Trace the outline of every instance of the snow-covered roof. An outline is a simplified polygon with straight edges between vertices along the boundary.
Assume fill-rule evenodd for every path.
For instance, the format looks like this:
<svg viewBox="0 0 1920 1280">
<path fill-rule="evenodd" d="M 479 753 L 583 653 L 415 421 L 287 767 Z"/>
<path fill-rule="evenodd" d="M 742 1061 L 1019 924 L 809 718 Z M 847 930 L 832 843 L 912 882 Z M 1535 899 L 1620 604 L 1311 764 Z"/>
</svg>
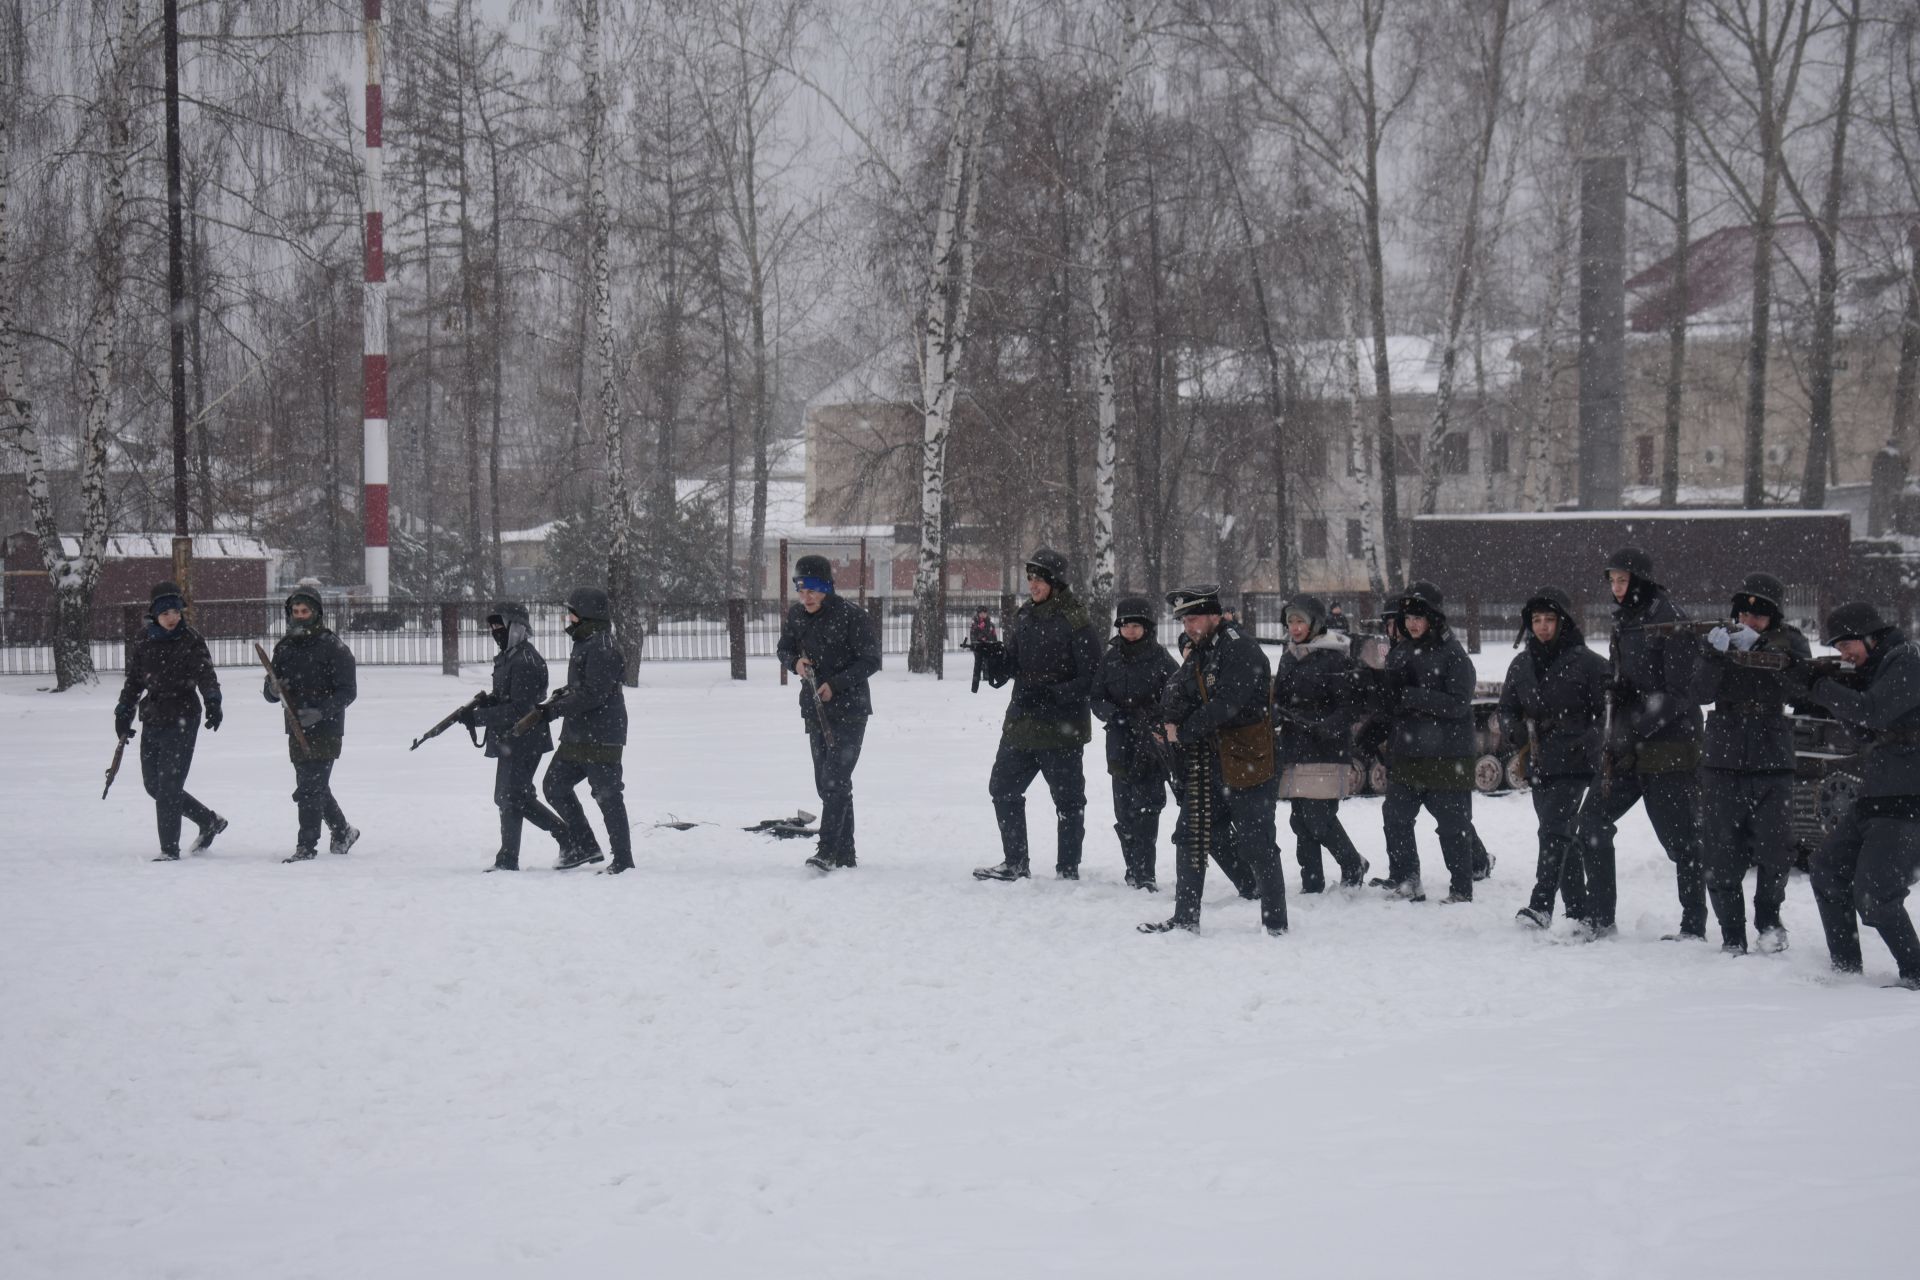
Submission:
<svg viewBox="0 0 1920 1280">
<path fill-rule="evenodd" d="M 502 531 L 499 537 L 500 542 L 504 544 L 543 543 L 547 540 L 558 522 L 550 521 L 530 528 Z"/>
<path fill-rule="evenodd" d="M 1652 509 L 1633 508 L 1616 510 L 1583 510 L 1540 512 L 1509 511 L 1420 515 L 1413 517 L 1415 522 L 1506 521 L 1583 521 L 1615 519 L 1625 521 L 1722 519 L 1735 520 L 1763 517 L 1770 519 L 1850 519 L 1849 513 L 1845 511 L 1774 508 L 1749 509 L 1733 508 Z"/>
<path fill-rule="evenodd" d="M 1200 396 L 1221 400 L 1253 400 L 1265 395 L 1267 373 L 1264 354 L 1224 349 L 1185 362 L 1177 389 L 1184 399 Z M 1455 388 L 1464 390 L 1475 385 L 1482 370 L 1489 386 L 1506 386 L 1520 374 L 1519 350 L 1533 339 L 1531 332 L 1504 331 L 1477 336 L 1462 335 L 1455 371 Z M 1395 395 L 1436 395 L 1444 344 L 1438 336 L 1390 335 L 1387 339 L 1389 373 Z M 1309 341 L 1292 347 L 1298 373 L 1300 394 L 1311 400 L 1338 400 L 1346 395 L 1348 377 L 1342 339 Z M 1373 392 L 1371 340 L 1355 338 L 1354 351 L 1360 378 L 1360 398 L 1370 398 Z M 1476 346 L 1481 369 L 1475 370 Z"/>
<path fill-rule="evenodd" d="M 220 559 L 270 559 L 273 555 L 265 542 L 255 537 L 229 534 L 199 534 L 192 537 L 192 554 L 195 560 Z M 109 534 L 106 553 L 106 559 L 169 559 L 172 555 L 172 535 L 157 533 Z M 77 556 L 81 550 L 78 537 L 62 535 L 62 555 Z"/>
<path fill-rule="evenodd" d="M 816 408 L 855 404 L 897 404 L 915 402 L 921 393 L 912 355 L 901 343 L 883 349 L 839 376 L 807 401 L 806 410 L 810 412 Z"/>
</svg>

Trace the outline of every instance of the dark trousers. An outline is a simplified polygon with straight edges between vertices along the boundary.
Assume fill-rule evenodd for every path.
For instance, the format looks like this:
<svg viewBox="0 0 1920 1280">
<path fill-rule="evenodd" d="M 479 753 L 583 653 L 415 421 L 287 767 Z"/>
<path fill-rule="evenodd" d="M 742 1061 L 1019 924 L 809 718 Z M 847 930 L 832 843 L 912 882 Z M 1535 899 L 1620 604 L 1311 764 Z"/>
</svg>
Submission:
<svg viewBox="0 0 1920 1280">
<path fill-rule="evenodd" d="M 1414 823 L 1422 807 L 1436 820 L 1443 859 L 1449 874 L 1451 895 L 1471 899 L 1473 882 L 1473 832 L 1471 816 L 1472 790 L 1441 790 L 1396 780 L 1389 783 L 1382 810 L 1383 826 L 1389 861 L 1388 879 L 1394 883 L 1420 885 L 1421 875 Z"/>
<path fill-rule="evenodd" d="M 1572 919 L 1586 919 L 1588 911 L 1587 894 L 1579 843 L 1579 812 L 1592 779 L 1581 776 L 1563 776 L 1537 780 L 1530 791 L 1537 819 L 1538 853 L 1535 884 L 1529 900 L 1529 908 L 1551 916 L 1557 894 L 1564 902 L 1566 915 Z"/>
<path fill-rule="evenodd" d="M 1746 920 L 1743 878 L 1749 865 L 1757 869 L 1752 923 L 1759 932 L 1779 927 L 1793 851 L 1790 816 L 1793 776 L 1790 772 L 1748 773 L 1706 768 L 1701 772 L 1700 837 L 1709 898 L 1726 943 L 1746 943 Z"/>
<path fill-rule="evenodd" d="M 138 743 L 143 783 L 147 792 L 155 801 L 159 842 L 162 853 L 177 855 L 180 850 L 180 835 L 183 817 L 204 828 L 214 820 L 214 813 L 185 790 L 185 780 L 190 769 L 198 731 L 198 720 L 190 719 L 160 727 L 150 723 L 143 727 Z"/>
<path fill-rule="evenodd" d="M 523 822 L 530 822 L 539 829 L 560 839 L 566 827 L 558 816 L 541 803 L 533 781 L 540 762 L 540 753 L 527 751 L 500 755 L 497 759 L 494 798 L 500 820 L 500 853 L 507 865 L 516 866 L 520 849 Z"/>
<path fill-rule="evenodd" d="M 1362 861 L 1338 816 L 1339 801 L 1332 799 L 1295 799 L 1290 802 L 1291 811 L 1289 825 L 1296 838 L 1296 859 L 1300 869 L 1302 893 L 1319 893 L 1325 889 L 1323 851 L 1331 854 L 1341 870 L 1343 884 L 1358 884 L 1362 871 Z"/>
<path fill-rule="evenodd" d="M 1243 895 L 1259 897 L 1263 925 L 1270 929 L 1287 929 L 1288 922 L 1284 879 L 1280 871 L 1275 835 L 1278 779 L 1245 789 L 1228 788 L 1220 782 L 1218 758 L 1207 761 L 1207 780 L 1203 788 L 1184 787 L 1173 839 L 1177 848 L 1175 919 L 1183 924 L 1198 925 L 1208 857 L 1212 853 Z M 1234 873 L 1236 868 L 1252 883 L 1244 887 Z M 1211 746 L 1202 748 L 1212 757 Z"/>
<path fill-rule="evenodd" d="M 990 775 L 989 788 L 1002 842 L 1004 861 L 1020 867 L 1030 862 L 1025 813 L 1025 792 L 1036 776 L 1044 776 L 1057 811 L 1057 870 L 1077 870 L 1080 863 L 1084 833 L 1085 790 L 1082 747 L 1028 750 L 1001 744 Z"/>
<path fill-rule="evenodd" d="M 1834 968 L 1857 972 L 1863 967 L 1857 925 L 1861 920 L 1878 929 L 1904 979 L 1920 979 L 1920 937 L 1904 904 L 1915 876 L 1920 873 L 1920 819 L 1862 816 L 1857 809 L 1843 818 L 1811 861 L 1810 877 Z"/>
<path fill-rule="evenodd" d="M 1697 822 L 1698 780 L 1692 771 L 1640 774 L 1631 772 L 1615 774 L 1605 796 L 1597 780 L 1581 813 L 1581 851 L 1592 924 L 1603 928 L 1615 924 L 1617 889 L 1613 840 L 1619 818 L 1644 798 L 1649 819 L 1666 853 L 1675 866 L 1677 893 L 1681 907 L 1681 933 L 1704 934 L 1707 914 L 1704 868 L 1700 851 Z"/>
<path fill-rule="evenodd" d="M 808 734 L 816 791 L 821 803 L 819 830 L 819 851 L 845 865 L 852 865 L 855 859 L 855 818 L 853 805 L 852 776 L 861 754 L 868 717 L 860 716 L 832 726 L 833 743 L 828 745 L 823 734 L 810 728 Z"/>
<path fill-rule="evenodd" d="M 560 838 L 565 850 L 597 850 L 598 844 L 575 790 L 584 779 L 607 827 L 609 848 L 617 863 L 631 864 L 631 839 L 624 799 L 623 766 L 619 761 L 593 762 L 560 759 L 556 756 L 543 778 L 542 790 L 548 804 L 564 825 Z"/>
<path fill-rule="evenodd" d="M 317 849 L 320 830 L 323 823 L 331 834 L 337 837 L 347 831 L 348 823 L 330 789 L 330 775 L 335 763 L 334 759 L 294 761 L 296 788 L 293 794 L 298 814 L 298 849 L 309 852 Z"/>
<path fill-rule="evenodd" d="M 1116 818 L 1115 829 L 1119 839 L 1126 871 L 1137 882 L 1153 882 L 1156 877 L 1158 833 L 1167 795 L 1167 786 L 1164 777 L 1157 775 L 1144 779 L 1116 775 L 1112 779 L 1113 806 Z"/>
</svg>

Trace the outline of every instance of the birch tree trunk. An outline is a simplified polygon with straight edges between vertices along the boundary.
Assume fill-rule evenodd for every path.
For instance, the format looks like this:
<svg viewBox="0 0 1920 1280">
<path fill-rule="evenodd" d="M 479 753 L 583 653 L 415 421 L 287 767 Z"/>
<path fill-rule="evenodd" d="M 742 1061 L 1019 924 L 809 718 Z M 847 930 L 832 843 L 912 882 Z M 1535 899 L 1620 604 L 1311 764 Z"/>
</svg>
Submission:
<svg viewBox="0 0 1920 1280">
<path fill-rule="evenodd" d="M 1338 295 L 1338 312 L 1341 335 L 1341 374 L 1348 426 L 1349 452 L 1348 470 L 1360 483 L 1359 505 L 1362 552 L 1372 595 L 1383 598 L 1389 588 L 1382 568 L 1379 532 L 1382 508 L 1376 501 L 1376 480 L 1373 469 L 1374 450 L 1369 447 L 1365 422 L 1360 410 L 1361 384 L 1358 338 L 1354 323 L 1352 299 L 1356 288 L 1350 256 L 1342 255 L 1343 269 Z"/>
<path fill-rule="evenodd" d="M 1472 165 L 1468 200 L 1450 295 L 1433 412 L 1422 459 L 1422 482 L 1419 507 L 1421 514 L 1433 514 L 1436 508 L 1444 441 L 1450 425 L 1461 330 L 1473 288 L 1481 206 L 1492 141 L 1501 110 L 1504 47 L 1508 30 L 1509 0 L 1494 0 L 1491 40 L 1485 66 L 1484 111 Z"/>
<path fill-rule="evenodd" d="M 923 340 L 922 379 L 923 414 L 921 539 L 914 583 L 914 601 L 909 670 L 942 675 L 945 639 L 941 586 L 945 568 L 946 456 L 959 364 L 964 354 L 973 285 L 972 274 L 979 176 L 976 156 L 984 130 L 984 95 L 979 84 L 988 44 L 981 13 L 985 0 L 952 0 L 945 168 L 929 256 Z"/>
<path fill-rule="evenodd" d="M 1522 482 L 1522 501 L 1526 509 L 1537 512 L 1549 511 L 1553 505 L 1551 465 L 1552 414 L 1557 398 L 1556 336 L 1572 269 L 1573 246 L 1572 207 L 1576 183 L 1564 180 L 1554 208 L 1554 246 L 1538 333 L 1539 395 L 1527 426 Z"/>
<path fill-rule="evenodd" d="M 118 34 L 100 91 L 99 114 L 104 123 L 103 157 L 105 169 L 93 249 L 95 294 L 82 342 L 85 381 L 83 427 L 78 460 L 83 512 L 76 556 L 65 553 L 55 515 L 44 450 L 25 380 L 10 272 L 8 197 L 11 193 L 11 121 L 0 115 L 0 383 L 4 383 L 8 428 L 25 461 L 27 492 L 43 564 L 53 589 L 55 690 L 61 691 L 96 680 L 90 642 L 93 591 L 99 579 L 107 538 L 106 450 L 120 300 L 124 285 L 124 234 L 130 152 L 132 93 L 139 25 L 138 0 L 123 0 Z"/>
<path fill-rule="evenodd" d="M 588 281 L 591 292 L 599 396 L 604 437 L 607 501 L 606 518 L 611 522 L 606 584 L 612 603 L 614 631 L 627 662 L 624 680 L 628 686 L 636 685 L 645 635 L 642 613 L 634 588 L 632 568 L 632 508 L 624 456 L 613 322 L 609 256 L 609 222 L 606 183 L 606 110 L 602 86 L 602 47 L 600 27 L 600 0 L 583 0 L 583 35 L 588 139 L 586 165 L 588 252 Z"/>
<path fill-rule="evenodd" d="M 1094 144 L 1091 161 L 1094 206 L 1090 235 L 1093 266 L 1091 293 L 1097 426 L 1094 489 L 1092 573 L 1089 582 L 1090 607 L 1096 616 L 1105 615 L 1116 590 L 1115 507 L 1118 425 L 1115 376 L 1113 214 L 1110 174 L 1110 141 L 1130 75 L 1140 32 L 1131 3 L 1123 7 L 1121 40 L 1114 75 Z"/>
</svg>

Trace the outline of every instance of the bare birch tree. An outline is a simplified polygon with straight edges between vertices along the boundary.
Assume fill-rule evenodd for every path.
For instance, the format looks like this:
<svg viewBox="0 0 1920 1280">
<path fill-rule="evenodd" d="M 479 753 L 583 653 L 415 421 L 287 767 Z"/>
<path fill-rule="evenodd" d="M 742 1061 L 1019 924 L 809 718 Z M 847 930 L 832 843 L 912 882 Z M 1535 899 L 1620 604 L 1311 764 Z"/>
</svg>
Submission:
<svg viewBox="0 0 1920 1280">
<path fill-rule="evenodd" d="M 914 601 L 909 670 L 942 674 L 946 624 L 941 607 L 945 566 L 946 457 L 960 364 L 965 352 L 972 298 L 980 164 L 986 117 L 986 77 L 992 54 L 991 18 L 987 0 L 950 0 L 944 172 L 928 254 L 921 356 L 922 439 L 920 544 L 914 580 Z"/>
</svg>

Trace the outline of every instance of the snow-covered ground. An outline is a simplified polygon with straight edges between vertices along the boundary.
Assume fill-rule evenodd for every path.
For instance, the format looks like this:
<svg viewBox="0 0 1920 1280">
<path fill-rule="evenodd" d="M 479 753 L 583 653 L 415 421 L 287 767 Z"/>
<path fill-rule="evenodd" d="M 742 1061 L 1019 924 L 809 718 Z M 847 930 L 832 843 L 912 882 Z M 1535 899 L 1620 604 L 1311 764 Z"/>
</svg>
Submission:
<svg viewBox="0 0 1920 1280">
<path fill-rule="evenodd" d="M 1390 903 L 1368 895 L 1292 896 L 1292 936 L 1273 941 L 1225 884 L 1211 885 L 1203 935 L 1139 936 L 1132 927 L 1172 906 L 1124 888 L 1104 781 L 1093 769 L 1086 880 L 977 884 L 967 870 L 999 859 L 985 785 L 1005 695 L 909 678 L 890 660 L 858 782 L 860 869 L 819 879 L 799 865 L 807 850 L 737 829 L 815 803 L 793 696 L 762 661 L 737 685 L 720 664 L 651 665 L 633 693 L 628 785 L 637 873 L 480 875 L 497 845 L 488 766 L 457 730 L 409 755 L 407 742 L 484 681 L 415 670 L 366 670 L 335 789 L 365 838 L 351 856 L 286 866 L 294 819 L 279 721 L 246 671 L 230 671 L 227 727 L 202 738 L 191 789 L 234 821 L 211 854 L 160 866 L 135 759 L 102 803 L 114 686 L 54 697 L 31 678 L 0 679 L 0 1276 L 675 1276 L 1680 1276 L 1901 1274 L 1915 1263 L 1920 1143 L 1920 997 L 1879 989 L 1892 967 L 1870 933 L 1865 979 L 1831 977 L 1805 881 L 1789 889 L 1790 952 L 1729 961 L 1710 946 L 1657 942 L 1675 920 L 1671 870 L 1638 813 L 1621 830 L 1621 937 L 1586 947 L 1514 928 L 1533 865 L 1533 815 L 1524 795 L 1481 800 L 1475 816 L 1499 867 L 1470 907 Z M 1376 800 L 1344 809 L 1361 851 L 1384 867 Z M 1051 866 L 1051 810 L 1040 787 L 1030 807 L 1037 869 Z M 552 842 L 529 830 L 525 863 L 543 869 Z M 1423 823 L 1428 883 L 1444 877 Z M 1481 662 L 1495 676 L 1511 654 L 1497 645 Z M 655 829 L 669 815 L 714 825 Z"/>
</svg>

